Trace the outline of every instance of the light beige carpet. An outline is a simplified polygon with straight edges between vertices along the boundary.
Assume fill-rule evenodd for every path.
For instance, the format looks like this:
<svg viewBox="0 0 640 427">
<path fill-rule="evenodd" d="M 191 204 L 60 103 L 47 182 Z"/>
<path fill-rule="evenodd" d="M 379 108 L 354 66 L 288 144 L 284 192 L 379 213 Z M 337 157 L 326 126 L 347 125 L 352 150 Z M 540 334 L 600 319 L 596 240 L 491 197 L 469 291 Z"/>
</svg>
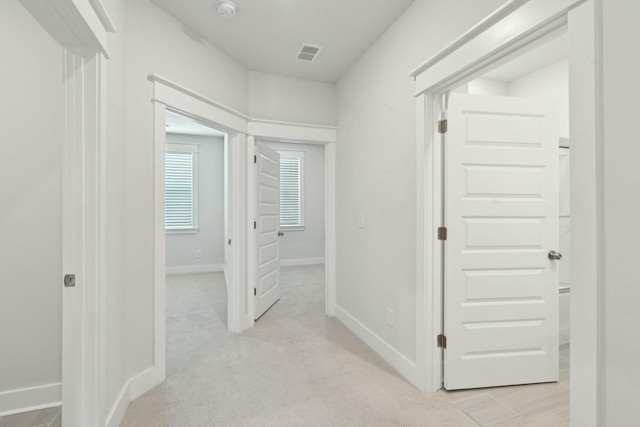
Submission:
<svg viewBox="0 0 640 427">
<path fill-rule="evenodd" d="M 282 268 L 282 299 L 257 322 L 255 327 L 241 334 L 232 334 L 222 329 L 220 319 L 226 316 L 226 309 L 216 299 L 225 297 L 224 284 L 219 275 L 197 275 L 170 278 L 167 285 L 168 305 L 168 380 L 130 404 L 122 425 L 126 427 L 144 426 L 478 426 L 475 422 L 439 394 L 424 395 L 408 383 L 338 321 L 324 316 L 324 268 L 320 266 Z"/>
</svg>

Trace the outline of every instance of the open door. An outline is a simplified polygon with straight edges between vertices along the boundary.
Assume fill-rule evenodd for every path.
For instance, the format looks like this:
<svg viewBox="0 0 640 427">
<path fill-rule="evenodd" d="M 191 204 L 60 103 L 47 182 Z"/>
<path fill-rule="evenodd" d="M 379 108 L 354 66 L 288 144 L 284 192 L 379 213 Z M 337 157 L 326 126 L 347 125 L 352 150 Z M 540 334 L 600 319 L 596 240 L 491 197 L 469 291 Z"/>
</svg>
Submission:
<svg viewBox="0 0 640 427">
<path fill-rule="evenodd" d="M 280 222 L 280 154 L 259 141 L 256 145 L 257 181 L 257 205 L 258 209 L 256 229 L 257 249 L 256 283 L 254 307 L 254 318 L 257 319 L 280 298 L 280 283 L 279 278 L 280 270 L 279 249 L 278 242 Z"/>
<path fill-rule="evenodd" d="M 445 155 L 444 218 L 446 229 L 444 248 L 444 386 L 448 390 L 558 381 L 558 265 L 559 227 L 558 140 L 555 107 L 551 101 L 529 99 L 452 94 L 449 101 L 443 151 Z"/>
</svg>

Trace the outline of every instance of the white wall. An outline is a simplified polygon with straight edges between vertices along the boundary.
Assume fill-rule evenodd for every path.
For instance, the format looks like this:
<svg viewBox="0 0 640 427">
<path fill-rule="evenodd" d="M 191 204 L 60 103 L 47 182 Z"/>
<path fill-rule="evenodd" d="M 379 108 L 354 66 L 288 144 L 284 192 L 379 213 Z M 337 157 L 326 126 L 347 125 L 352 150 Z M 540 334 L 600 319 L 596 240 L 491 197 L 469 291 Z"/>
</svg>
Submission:
<svg viewBox="0 0 640 427">
<path fill-rule="evenodd" d="M 125 45 L 126 27 L 125 0 L 104 0 L 105 6 L 116 27 L 117 33 L 108 35 L 108 44 L 111 57 L 106 63 L 107 94 L 106 127 L 106 185 L 107 197 L 105 201 L 106 217 L 106 266 L 105 270 L 106 284 L 103 290 L 105 294 L 105 327 L 106 333 L 105 376 L 106 380 L 104 402 L 105 417 L 109 414 L 129 378 L 127 362 L 127 333 L 129 326 L 127 322 L 127 306 L 126 302 L 128 283 L 125 269 L 126 245 L 125 237 L 127 212 L 125 204 L 126 198 L 126 149 L 127 145 L 125 129 L 125 72 L 126 66 Z"/>
<path fill-rule="evenodd" d="M 416 168 L 416 111 L 413 82 L 407 73 L 502 4 L 502 0 L 467 1 L 463 0 L 446 1 L 416 0 L 374 45 L 338 82 L 337 203 L 337 305 L 353 319 L 361 324 L 369 338 L 396 353 L 415 363 L 416 339 Z M 386 325 L 387 308 L 395 311 L 395 323 L 393 328 Z M 364 228 L 357 227 L 359 212 L 364 214 Z"/>
<path fill-rule="evenodd" d="M 512 96 L 538 98 L 555 99 L 558 101 L 559 127 L 559 136 L 562 138 L 569 138 L 569 72 L 568 61 L 566 59 L 547 66 L 526 76 L 508 83 L 508 95 Z"/>
<path fill-rule="evenodd" d="M 468 83 L 468 92 L 466 93 L 477 95 L 486 95 L 509 96 L 509 90 L 508 83 L 500 81 L 483 78 L 480 78 L 475 80 Z"/>
<path fill-rule="evenodd" d="M 487 95 L 508 96 L 553 99 L 558 101 L 558 109 L 559 137 L 564 138 L 569 138 L 569 75 L 568 58 L 561 61 L 542 67 L 538 70 L 512 81 L 500 81 L 482 78 L 469 82 L 468 87 L 468 93 L 476 95 Z"/>
<path fill-rule="evenodd" d="M 336 103 L 336 85 L 331 83 L 319 82 L 260 72 L 249 71 L 249 114 L 252 118 L 291 122 L 320 124 L 321 125 L 335 125 L 337 120 Z"/>
<path fill-rule="evenodd" d="M 601 232 L 605 243 L 604 268 L 604 282 L 600 283 L 604 307 L 604 335 L 601 347 L 604 355 L 605 377 L 599 386 L 605 401 L 605 414 L 601 425 L 612 426 L 629 426 L 638 424 L 638 387 L 640 376 L 638 326 L 640 322 L 638 274 L 636 269 L 640 255 L 637 244 L 640 240 L 640 227 L 635 223 L 640 216 L 640 192 L 636 186 L 640 181 L 640 169 L 637 164 L 640 157 L 640 145 L 638 141 L 640 133 L 640 60 L 633 48 L 635 41 L 640 38 L 640 27 L 637 20 L 640 15 L 640 2 L 630 1 L 602 0 L 603 16 L 602 38 L 603 44 L 603 90 L 601 104 L 604 111 L 604 150 L 603 155 L 604 197 L 603 214 L 604 228 Z"/>
<path fill-rule="evenodd" d="M 167 143 L 186 143 L 198 145 L 197 185 L 198 233 L 166 234 L 166 264 L 168 272 L 177 271 L 169 267 L 203 266 L 208 270 L 222 271 L 224 260 L 224 159 L 224 137 L 168 134 L 166 138 Z M 200 251 L 200 259 L 196 255 L 196 251 Z"/>
<path fill-rule="evenodd" d="M 0 92 L 4 100 L 0 105 L 0 133 L 3 137 L 0 152 L 0 269 L 2 293 L 0 303 L 0 413 L 28 406 L 60 401 L 61 363 L 62 217 L 62 159 L 64 135 L 64 92 L 62 68 L 63 51 L 16 0 L 5 0 L 0 3 L 0 26 L 5 37 L 0 38 L 2 61 L 0 68 Z M 39 399 L 30 393 L 18 394 L 4 392 L 54 384 L 43 390 L 45 396 Z"/>
<path fill-rule="evenodd" d="M 127 22 L 136 24 L 127 25 L 126 42 L 127 79 L 126 118 L 127 193 L 126 242 L 127 274 L 127 345 L 130 377 L 152 366 L 153 360 L 153 156 L 153 134 L 152 85 L 147 79 L 148 74 L 156 73 L 174 81 L 241 112 L 247 113 L 247 74 L 244 68 L 216 48 L 201 39 L 148 0 L 128 0 L 127 5 Z"/>
<path fill-rule="evenodd" d="M 325 256 L 325 150 L 323 145 L 266 142 L 270 147 L 277 150 L 304 151 L 304 213 L 305 229 L 297 231 L 283 229 L 285 234 L 279 239 L 280 258 L 283 265 L 289 265 L 293 263 L 316 263 Z"/>
</svg>

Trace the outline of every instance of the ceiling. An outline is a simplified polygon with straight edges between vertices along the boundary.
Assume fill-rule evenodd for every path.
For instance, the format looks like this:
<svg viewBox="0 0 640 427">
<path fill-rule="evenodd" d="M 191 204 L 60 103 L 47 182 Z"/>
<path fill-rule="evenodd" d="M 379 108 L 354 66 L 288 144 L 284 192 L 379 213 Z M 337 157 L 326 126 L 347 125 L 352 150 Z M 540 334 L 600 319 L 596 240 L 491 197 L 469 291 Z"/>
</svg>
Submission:
<svg viewBox="0 0 640 427">
<path fill-rule="evenodd" d="M 390 26 L 408 7 L 415 0 L 234 0 L 239 9 L 234 18 L 223 18 L 217 12 L 217 0 L 151 0 L 156 4 L 250 70 L 282 74 L 306 79 L 333 82 L 337 81 L 348 69 Z M 323 47 L 314 62 L 303 62 L 295 59 L 303 43 Z"/>
<path fill-rule="evenodd" d="M 224 136 L 225 134 L 207 126 L 203 125 L 196 121 L 188 117 L 170 111 L 166 111 L 166 123 L 165 125 L 167 133 L 172 133 L 192 135 L 220 136 Z"/>
<path fill-rule="evenodd" d="M 485 74 L 481 77 L 488 79 L 504 82 L 511 82 L 531 73 L 538 70 L 567 58 L 569 53 L 569 45 L 568 34 L 565 30 L 559 33 L 550 35 L 550 38 L 513 60 L 508 62 Z"/>
</svg>

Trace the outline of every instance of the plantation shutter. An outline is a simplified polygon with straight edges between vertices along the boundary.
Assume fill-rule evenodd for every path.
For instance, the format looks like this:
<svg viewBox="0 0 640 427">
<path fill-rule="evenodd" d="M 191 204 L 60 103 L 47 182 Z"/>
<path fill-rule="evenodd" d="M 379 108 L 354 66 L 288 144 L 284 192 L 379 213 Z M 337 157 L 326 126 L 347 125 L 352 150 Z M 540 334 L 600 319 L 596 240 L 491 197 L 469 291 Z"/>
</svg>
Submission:
<svg viewBox="0 0 640 427">
<path fill-rule="evenodd" d="M 184 144 L 167 144 L 167 149 L 165 159 L 165 219 L 166 229 L 192 229 L 196 227 L 194 216 L 195 195 L 194 168 L 197 151 L 197 146 L 193 146 Z"/>
<path fill-rule="evenodd" d="M 280 164 L 280 225 L 284 227 L 290 227 L 303 226 L 303 164 L 304 152 L 293 152 L 281 151 Z"/>
</svg>

